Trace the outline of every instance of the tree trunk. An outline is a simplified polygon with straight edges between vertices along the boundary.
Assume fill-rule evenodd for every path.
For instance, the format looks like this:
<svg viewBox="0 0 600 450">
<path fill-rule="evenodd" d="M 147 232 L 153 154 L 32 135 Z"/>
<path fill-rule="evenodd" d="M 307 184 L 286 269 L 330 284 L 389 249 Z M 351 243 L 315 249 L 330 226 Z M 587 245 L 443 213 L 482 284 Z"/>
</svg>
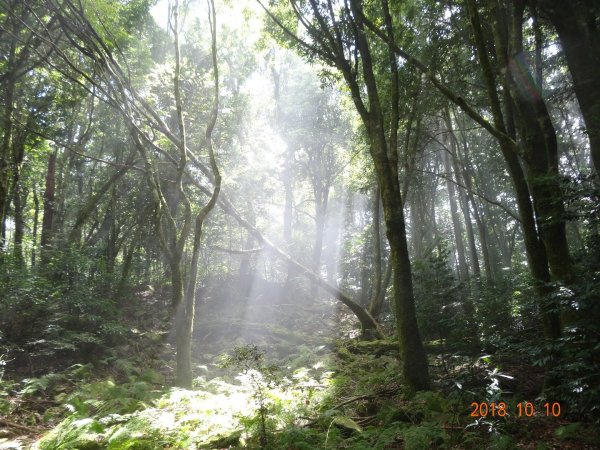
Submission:
<svg viewBox="0 0 600 450">
<path fill-rule="evenodd" d="M 372 206 L 373 210 L 372 225 L 373 259 L 374 258 L 373 266 L 372 289 L 368 310 L 373 317 L 377 317 L 380 313 L 382 304 L 382 297 L 381 293 L 382 289 L 382 253 L 381 249 L 380 210 L 380 192 L 378 187 L 376 186 L 373 191 L 372 198 Z"/>
<path fill-rule="evenodd" d="M 315 242 L 313 248 L 311 265 L 313 272 L 320 276 L 321 272 L 321 258 L 323 246 L 323 242 L 325 221 L 327 204 L 318 204 L 316 201 L 315 222 Z M 311 286 L 310 297 L 315 299 L 318 291 L 318 287 L 314 282 Z"/>
<path fill-rule="evenodd" d="M 27 189 L 22 188 L 21 182 L 17 182 L 13 187 L 14 224 L 15 228 L 14 232 L 13 255 L 18 265 L 23 267 L 24 263 L 23 247 L 22 249 L 24 233 L 24 214 L 23 216 L 24 203 L 26 206 L 28 193 Z"/>
<path fill-rule="evenodd" d="M 479 278 L 481 274 L 473 226 L 471 219 L 470 203 L 472 204 L 477 224 L 478 216 L 477 205 L 474 200 L 472 192 L 472 186 L 470 177 L 466 168 L 466 164 L 462 164 L 460 154 L 460 146 L 459 141 L 453 127 L 449 109 L 445 109 L 445 119 L 448 127 L 451 131 L 452 164 L 457 181 L 467 189 L 459 189 L 461 207 L 466 227 L 467 237 L 467 241 L 469 249 L 469 257 L 473 273 L 476 278 Z M 467 141 L 461 128 L 461 132 L 465 154 L 468 155 Z M 466 156 L 464 161 L 468 161 L 468 156 Z"/>
<path fill-rule="evenodd" d="M 371 52 L 364 28 L 364 16 L 361 2 L 351 2 L 351 7 L 357 31 L 355 35 L 356 46 L 362 60 L 362 73 L 368 98 L 368 110 L 362 100 L 359 87 L 350 72 L 343 73 L 352 93 L 352 97 L 365 126 L 371 156 L 374 163 L 378 184 L 380 188 L 387 236 L 390 247 L 390 261 L 393 271 L 394 305 L 403 375 L 408 386 L 414 390 L 429 390 L 430 384 L 427 357 L 421 339 L 416 318 L 411 268 L 408 250 L 402 197 L 398 174 L 398 142 L 397 138 L 398 124 L 398 71 L 397 60 L 391 48 L 388 48 L 391 77 L 390 118 L 389 131 L 386 138 L 385 126 L 386 122 L 380 100 Z M 393 40 L 391 20 L 387 4 L 384 0 L 385 19 L 390 39 Z"/>
<path fill-rule="evenodd" d="M 599 4 L 593 0 L 573 0 L 569 2 L 568 8 L 562 0 L 538 0 L 538 7 L 540 12 L 549 18 L 551 22 L 557 30 L 562 49 L 565 55 L 582 115 L 585 122 L 590 145 L 592 159 L 596 174 L 600 173 L 600 84 L 597 77 L 600 72 L 600 31 L 598 27 L 598 18 L 600 14 Z"/>
<path fill-rule="evenodd" d="M 54 200 L 55 196 L 55 176 L 57 153 L 57 149 L 49 155 L 45 183 L 45 191 L 43 197 L 43 214 L 41 236 L 40 246 L 41 248 L 41 262 L 44 267 L 49 260 L 49 252 L 51 252 L 53 232 L 53 221 L 55 210 Z"/>
<path fill-rule="evenodd" d="M 239 275 L 238 275 L 241 284 L 246 290 L 245 295 L 249 294 L 251 288 L 252 278 L 252 268 L 251 261 L 252 253 L 244 253 L 241 258 L 240 262 Z M 246 239 L 243 249 L 248 250 L 253 248 L 255 244 L 255 240 L 251 233 L 248 233 Z M 252 225 L 256 225 L 256 220 L 254 210 L 251 203 L 248 201 L 248 207 L 249 221 Z"/>
<path fill-rule="evenodd" d="M 563 203 L 563 195 L 559 183 L 558 160 L 558 146 L 556 133 L 544 101 L 536 89 L 529 65 L 522 55 L 522 38 L 523 4 L 519 1 L 515 1 L 511 41 L 514 54 L 508 61 L 510 92 L 517 110 L 517 124 L 524 152 L 524 160 L 526 164 L 528 180 L 533 200 L 539 232 L 545 247 L 551 274 L 555 279 L 569 284 L 572 280 L 569 250 L 566 236 L 565 213 Z"/>
<path fill-rule="evenodd" d="M 121 271 L 121 276 L 115 294 L 115 298 L 118 305 L 123 306 L 123 302 L 128 281 L 130 274 L 133 261 L 133 257 L 135 253 L 137 246 L 137 237 L 134 237 L 132 242 L 128 246 L 124 246 L 123 251 L 123 263 Z"/>
<path fill-rule="evenodd" d="M 174 326 L 176 337 L 176 385 L 185 388 L 190 388 L 192 384 L 191 351 L 191 342 L 189 328 L 189 320 L 192 320 L 193 326 L 193 316 L 189 316 L 193 311 L 193 306 L 191 312 L 188 303 L 189 299 L 184 297 L 184 282 L 180 260 L 171 261 L 170 265 L 172 288 L 171 296 L 172 308 L 175 313 Z M 194 292 L 188 294 L 193 298 L 195 298 Z"/>
<path fill-rule="evenodd" d="M 409 385 L 416 390 L 429 390 L 429 378 L 427 358 L 422 343 L 416 319 L 411 269 L 406 236 L 403 206 L 397 174 L 389 164 L 385 157 L 386 145 L 382 130 L 377 123 L 371 123 L 366 127 L 370 136 L 371 152 L 374 161 L 381 193 L 387 236 L 390 247 L 390 263 L 393 271 L 394 305 L 401 356 L 403 364 L 403 374 Z"/>
<path fill-rule="evenodd" d="M 473 209 L 473 213 L 477 228 L 481 247 L 485 274 L 488 281 L 493 282 L 494 278 L 489 253 L 487 228 L 483 221 L 483 216 L 480 212 L 479 205 L 473 194 L 474 187 L 472 182 L 473 174 L 469 163 L 470 157 L 467 145 L 466 139 L 463 135 L 463 141 L 464 161 L 462 173 L 462 177 L 466 190 L 466 196 L 468 201 Z M 480 271 L 476 248 L 473 237 L 471 237 L 469 242 L 472 260 L 476 262 L 476 272 L 479 276 Z M 471 234 L 473 233 L 471 226 Z"/>
<path fill-rule="evenodd" d="M 547 284 L 550 280 L 546 250 L 538 234 L 538 226 L 531 199 L 533 194 L 529 187 L 518 156 L 516 145 L 508 140 L 509 135 L 507 130 L 511 130 L 513 122 L 510 112 L 512 108 L 510 98 L 504 103 L 508 113 L 505 123 L 499 100 L 495 78 L 488 55 L 476 3 L 474 0 L 467 0 L 467 7 L 475 37 L 476 48 L 481 65 L 496 128 L 507 138 L 498 137 L 498 141 L 514 186 L 519 212 L 529 267 L 535 281 L 535 286 L 539 301 L 545 335 L 553 339 L 561 336 L 559 315 L 553 305 L 546 301 L 548 290 Z M 492 27 L 497 35 L 496 40 L 500 45 L 496 53 L 500 59 L 504 58 L 505 66 L 507 65 L 506 46 L 503 42 L 500 34 L 502 25 L 501 21 L 503 17 L 500 11 L 495 11 L 492 4 L 491 14 L 494 22 Z M 504 86 L 506 90 L 510 90 L 508 86 Z"/>
<path fill-rule="evenodd" d="M 36 266 L 37 240 L 39 219 L 39 210 L 40 212 L 39 203 L 39 199 L 35 182 L 34 181 L 32 190 L 33 192 L 34 214 L 33 220 L 32 241 L 33 242 L 31 256 L 31 266 L 32 268 Z"/>
<path fill-rule="evenodd" d="M 283 223 L 283 237 L 286 247 L 286 251 L 292 255 L 293 239 L 293 204 L 294 200 L 293 185 L 293 173 L 292 166 L 293 156 L 289 148 L 286 154 L 284 166 L 283 180 L 285 199 Z M 288 264 L 287 270 L 286 285 L 289 289 L 292 285 L 293 280 L 297 275 L 293 266 Z"/>
<path fill-rule="evenodd" d="M 443 154 L 444 168 L 447 178 L 446 183 L 447 187 L 455 239 L 458 264 L 458 279 L 463 282 L 467 281 L 469 278 L 469 274 L 466 262 L 464 240 L 462 226 L 460 221 L 456 199 L 457 193 L 452 178 L 452 171 L 448 151 L 442 149 Z"/>
<path fill-rule="evenodd" d="M 14 39 L 11 45 L 10 52 L 7 63 L 10 71 L 7 76 L 6 83 L 4 90 L 4 110 L 2 127 L 3 129 L 3 135 L 0 150 L 0 223 L 4 231 L 6 217 L 10 201 L 9 194 L 10 183 L 11 149 L 12 138 L 13 120 L 12 116 L 14 108 L 14 101 L 15 81 L 14 71 L 11 67 L 15 57 L 15 43 Z M 0 250 L 5 249 L 3 240 L 0 244 Z M 1 238 L 4 239 L 4 232 Z"/>
<path fill-rule="evenodd" d="M 106 250 L 106 273 L 111 274 L 114 272 L 115 262 L 118 253 L 117 242 L 119 230 L 118 229 L 115 216 L 113 209 L 115 205 L 115 201 L 114 190 L 113 192 L 113 198 L 107 208 L 107 213 L 109 225 L 108 228 Z"/>
<path fill-rule="evenodd" d="M 98 189 L 94 193 L 79 211 L 72 229 L 69 233 L 68 240 L 70 244 L 78 246 L 81 244 L 81 232 L 84 225 L 92 213 L 98 206 L 103 197 L 128 171 L 130 167 L 121 167 Z M 133 163 L 133 152 L 124 164 L 129 165 Z"/>
<path fill-rule="evenodd" d="M 214 179 L 214 187 L 208 203 L 200 210 L 195 219 L 191 264 L 182 304 L 178 308 L 176 316 L 177 334 L 177 362 L 176 379 L 177 385 L 188 389 L 192 387 L 193 373 L 191 363 L 192 338 L 195 315 L 196 292 L 202 232 L 205 219 L 213 209 L 217 202 L 221 186 L 221 176 L 216 161 L 212 140 L 212 134 L 218 117 L 219 105 L 219 75 L 217 61 L 216 36 L 216 18 L 214 0 L 209 0 L 209 22 L 210 22 L 214 91 L 214 98 L 205 134 L 205 141 L 207 145 L 211 168 Z M 174 14 L 175 25 L 176 63 L 175 91 L 181 140 L 182 158 L 185 158 L 186 146 L 181 97 L 179 91 L 179 53 L 178 2 Z M 185 172 L 186 166 L 181 165 L 180 182 Z M 186 206 L 186 214 L 191 215 L 190 210 Z M 181 192 L 185 197 L 185 192 Z M 186 205 L 190 202 L 186 200 Z"/>
</svg>

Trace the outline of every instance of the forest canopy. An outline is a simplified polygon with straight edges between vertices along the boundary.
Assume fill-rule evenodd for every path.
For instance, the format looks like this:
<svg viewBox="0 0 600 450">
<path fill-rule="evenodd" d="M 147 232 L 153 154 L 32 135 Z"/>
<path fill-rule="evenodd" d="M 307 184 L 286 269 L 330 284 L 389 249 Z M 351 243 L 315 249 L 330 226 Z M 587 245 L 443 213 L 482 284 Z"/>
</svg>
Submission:
<svg viewBox="0 0 600 450">
<path fill-rule="evenodd" d="M 0 0 L 0 449 L 141 449 L 262 448 L 266 449 L 593 448 L 600 445 L 600 43 L 600 8 L 594 0 L 441 0 Z"/>
</svg>

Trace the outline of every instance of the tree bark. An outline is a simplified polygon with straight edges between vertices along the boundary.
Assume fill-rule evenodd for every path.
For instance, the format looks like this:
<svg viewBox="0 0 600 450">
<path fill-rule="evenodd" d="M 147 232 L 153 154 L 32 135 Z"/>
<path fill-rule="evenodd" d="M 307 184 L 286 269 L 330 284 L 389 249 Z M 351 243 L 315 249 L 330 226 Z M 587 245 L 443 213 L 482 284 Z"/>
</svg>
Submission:
<svg viewBox="0 0 600 450">
<path fill-rule="evenodd" d="M 380 313 L 382 304 L 382 297 L 381 293 L 382 289 L 382 253 L 381 249 L 380 210 L 380 194 L 379 189 L 377 186 L 373 189 L 372 200 L 372 212 L 373 210 L 372 224 L 373 262 L 372 289 L 368 310 L 373 317 L 377 317 Z"/>
<path fill-rule="evenodd" d="M 195 219 L 192 254 L 189 274 L 183 302 L 176 315 L 177 333 L 177 366 L 176 377 L 178 387 L 192 388 L 193 372 L 191 366 L 191 355 L 192 337 L 195 315 L 196 291 L 203 225 L 205 220 L 216 204 L 221 186 L 221 176 L 216 161 L 212 140 L 212 135 L 218 117 L 219 107 L 219 75 L 217 61 L 216 34 L 216 17 L 214 1 L 210 0 L 208 13 L 211 33 L 211 47 L 213 71 L 214 97 L 209 121 L 206 129 L 205 136 L 214 182 L 213 191 L 207 204 L 200 210 Z M 178 26 L 178 3 L 176 3 L 175 21 L 176 39 L 176 59 L 177 63 L 175 83 L 175 91 L 177 100 L 179 124 L 182 138 L 182 151 L 186 152 L 181 99 L 179 92 L 179 44 L 177 35 L 179 31 Z M 181 177 L 183 177 L 186 166 L 182 166 Z"/>
<path fill-rule="evenodd" d="M 138 245 L 137 236 L 133 238 L 131 243 L 123 248 L 123 262 L 120 279 L 114 297 L 116 301 L 119 306 L 123 306 L 123 302 L 125 294 L 128 281 L 130 276 L 133 259 L 136 249 Z"/>
</svg>

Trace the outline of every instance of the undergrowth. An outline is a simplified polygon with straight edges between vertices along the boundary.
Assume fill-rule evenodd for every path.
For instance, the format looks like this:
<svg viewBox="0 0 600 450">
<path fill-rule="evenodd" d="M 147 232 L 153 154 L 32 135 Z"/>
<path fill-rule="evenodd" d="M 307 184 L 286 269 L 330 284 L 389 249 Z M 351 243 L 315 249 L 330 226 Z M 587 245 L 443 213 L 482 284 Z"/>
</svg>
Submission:
<svg viewBox="0 0 600 450">
<path fill-rule="evenodd" d="M 537 398 L 523 398 L 513 369 L 502 365 L 495 357 L 488 355 L 476 358 L 446 354 L 431 355 L 432 373 L 436 383 L 434 391 L 411 394 L 403 389 L 396 347 L 392 341 L 363 342 L 346 340 L 338 343 L 332 354 L 304 347 L 285 360 L 269 361 L 264 351 L 254 346 L 235 347 L 230 353 L 199 369 L 193 390 L 165 388 L 165 376 L 158 370 L 108 356 L 103 364 L 112 371 L 99 371 L 97 365 L 76 365 L 61 373 L 25 380 L 16 387 L 21 398 L 34 396 L 52 398 L 56 405 L 46 411 L 45 419 L 51 424 L 61 421 L 33 446 L 34 450 L 78 449 L 83 450 L 125 450 L 250 448 L 301 450 L 306 449 L 468 449 L 475 448 L 508 449 L 535 444 L 539 448 L 584 448 L 598 444 L 600 438 L 590 423 L 543 416 Z M 471 417 L 472 402 L 505 403 L 508 414 L 500 416 Z M 536 402 L 536 414 L 531 417 L 517 417 L 517 402 L 525 400 Z M 99 379 L 100 373 L 113 375 Z"/>
</svg>

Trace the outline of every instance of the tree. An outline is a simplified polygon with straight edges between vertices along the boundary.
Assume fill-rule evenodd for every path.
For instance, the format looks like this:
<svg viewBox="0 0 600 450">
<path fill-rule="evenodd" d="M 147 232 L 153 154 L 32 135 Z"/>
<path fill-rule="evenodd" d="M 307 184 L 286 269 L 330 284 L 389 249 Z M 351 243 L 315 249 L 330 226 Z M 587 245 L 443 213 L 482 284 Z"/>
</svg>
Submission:
<svg viewBox="0 0 600 450">
<path fill-rule="evenodd" d="M 0 122 L 0 252 L 5 250 L 6 219 L 12 202 L 15 222 L 15 240 L 13 247 L 13 254 L 17 260 L 23 261 L 22 245 L 23 231 L 23 212 L 26 202 L 28 190 L 23 181 L 21 175 L 26 148 L 34 144 L 36 140 L 37 123 L 42 122 L 41 117 L 47 115 L 55 95 L 54 88 L 46 86 L 45 77 L 40 74 L 39 68 L 46 63 L 50 53 L 49 49 L 30 28 L 35 20 L 35 16 L 39 11 L 30 10 L 20 2 L 11 1 L 2 7 L 3 12 L 0 16 L 0 34 L 2 38 L 1 51 L 6 56 L 0 64 L 0 94 L 3 105 Z M 55 24 L 51 22 L 47 25 L 51 30 Z"/>
<path fill-rule="evenodd" d="M 537 285 L 545 333 L 550 338 L 560 337 L 560 324 L 557 305 L 550 300 L 548 294 L 552 291 L 548 287 L 551 272 L 555 279 L 569 283 L 572 277 L 568 255 L 562 202 L 557 175 L 556 137 L 546 106 L 539 95 L 529 99 L 511 77 L 521 76 L 526 90 L 533 85 L 531 71 L 527 68 L 522 72 L 514 71 L 506 64 L 505 84 L 502 93 L 505 104 L 506 112 L 502 111 L 499 89 L 486 45 L 489 41 L 484 35 L 477 4 L 472 1 L 466 1 L 466 14 L 469 19 L 474 38 L 473 42 L 480 63 L 493 122 L 491 123 L 462 97 L 447 86 L 421 61 L 401 48 L 388 33 L 380 29 L 370 20 L 363 16 L 366 27 L 387 44 L 393 52 L 420 70 L 442 95 L 462 109 L 465 113 L 497 139 L 515 189 L 529 266 Z M 518 1 L 509 18 L 504 10 L 495 10 L 494 35 L 498 57 L 507 62 L 508 38 L 505 19 L 514 25 L 510 30 L 512 50 L 519 52 L 522 48 L 522 20 L 524 5 Z M 525 142 L 523 149 L 526 157 L 523 161 L 531 173 L 526 175 L 521 164 L 516 138 L 517 126 Z"/>
<path fill-rule="evenodd" d="M 144 164 L 144 170 L 154 205 L 154 220 L 160 243 L 169 263 L 172 286 L 172 303 L 177 331 L 177 384 L 183 387 L 191 387 L 192 380 L 191 359 L 191 335 L 194 317 L 195 289 L 197 280 L 199 252 L 204 221 L 216 203 L 220 188 L 220 176 L 216 163 L 212 141 L 212 133 L 217 120 L 219 89 L 216 50 L 216 32 L 214 4 L 209 2 L 209 19 L 212 43 L 211 47 L 213 74 L 213 104 L 206 126 L 204 138 L 208 154 L 213 186 L 208 202 L 193 216 L 188 181 L 188 159 L 191 151 L 188 145 L 181 84 L 182 61 L 179 41 L 180 25 L 179 19 L 180 9 L 178 1 L 173 6 L 173 31 L 175 39 L 175 65 L 172 90 L 174 99 L 176 131 L 172 131 L 156 109 L 137 92 L 131 81 L 131 74 L 122 68 L 110 47 L 118 47 L 118 43 L 109 41 L 98 32 L 88 18 L 83 6 L 67 1 L 63 3 L 50 3 L 51 11 L 60 24 L 64 36 L 84 55 L 95 70 L 94 77 L 88 75 L 78 60 L 74 60 L 54 43 L 53 48 L 67 67 L 62 74 L 81 85 L 80 76 L 95 89 L 93 93 L 120 112 L 135 148 Z M 192 236 L 192 265 L 186 282 L 182 268 L 184 251 L 190 235 Z M 96 195 L 76 223 L 75 230 L 85 218 L 86 212 L 94 209 Z M 158 131 L 171 145 L 160 143 L 152 133 Z M 46 34 L 48 30 L 42 26 L 39 36 L 46 40 L 51 37 Z M 174 188 L 170 188 L 167 178 L 175 176 Z M 101 195 L 109 189 L 110 183 L 97 194 Z"/>
<path fill-rule="evenodd" d="M 495 124 L 498 129 L 510 135 L 513 139 L 500 139 L 499 143 L 515 186 L 530 268 L 537 282 L 546 335 L 551 338 L 558 338 L 561 333 L 557 306 L 549 301 L 547 284 L 550 280 L 550 273 L 558 280 L 568 283 L 572 281 L 568 248 L 565 231 L 564 212 L 558 177 L 558 159 L 556 135 L 545 104 L 541 96 L 531 92 L 531 87 L 535 86 L 532 74 L 522 57 L 522 28 L 523 4 L 514 4 L 512 17 L 508 15 L 506 9 L 491 9 L 494 38 L 499 64 L 507 70 L 503 85 L 504 89 L 505 111 L 502 111 L 498 89 L 486 46 L 477 6 L 474 1 L 469 0 L 466 5 L 473 30 L 475 45 L 484 76 Z M 517 147 L 511 143 L 516 136 L 516 130 L 520 134 L 524 156 L 522 161 L 527 168 L 527 175 L 523 173 Z"/>
<path fill-rule="evenodd" d="M 308 57 L 319 60 L 337 69 L 343 77 L 352 99 L 364 125 L 371 155 L 380 188 L 393 273 L 394 303 L 401 356 L 403 363 L 403 373 L 409 386 L 417 390 L 430 388 L 426 354 L 421 341 L 416 320 L 411 270 L 406 235 L 401 188 L 398 176 L 398 137 L 400 93 L 398 83 L 398 63 L 392 48 L 388 44 L 387 49 L 379 47 L 368 36 L 364 19 L 364 6 L 361 1 L 351 1 L 333 8 L 332 3 L 320 4 L 315 1 L 301 4 L 291 1 L 287 12 L 300 24 L 308 38 L 303 39 L 286 25 L 290 22 L 290 17 L 278 17 L 267 10 L 272 19 L 284 30 L 289 41 Z M 388 2 L 383 0 L 377 10 L 384 18 L 387 36 L 393 41 L 394 28 Z M 378 52 L 383 52 L 386 56 L 377 59 Z"/>
<path fill-rule="evenodd" d="M 596 75 L 600 69 L 600 43 L 598 39 L 598 19 L 600 15 L 600 8 L 597 2 L 593 0 L 577 0 L 570 3 L 567 9 L 562 2 L 555 0 L 536 0 L 527 2 L 532 10 L 532 17 L 538 29 L 537 34 L 541 37 L 539 19 L 548 19 L 558 33 L 562 49 L 565 55 L 582 115 L 586 125 L 590 146 L 591 159 L 596 175 L 600 170 L 600 88 L 596 80 Z"/>
</svg>

